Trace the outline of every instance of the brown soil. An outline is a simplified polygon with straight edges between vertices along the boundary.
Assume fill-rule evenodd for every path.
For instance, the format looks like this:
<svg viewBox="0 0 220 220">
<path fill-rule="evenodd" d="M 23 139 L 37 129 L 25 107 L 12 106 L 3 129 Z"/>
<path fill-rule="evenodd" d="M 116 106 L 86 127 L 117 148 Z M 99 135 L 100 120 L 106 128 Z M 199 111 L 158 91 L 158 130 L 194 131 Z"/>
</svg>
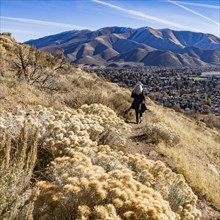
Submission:
<svg viewBox="0 0 220 220">
<path fill-rule="evenodd" d="M 125 148 L 122 150 L 126 153 L 130 153 L 133 154 L 138 153 L 143 154 L 148 158 L 152 160 L 160 160 L 162 161 L 169 167 L 174 171 L 173 166 L 172 168 L 167 157 L 156 152 L 155 147 L 155 145 L 146 141 L 145 136 L 143 131 L 144 123 L 138 124 L 136 124 L 132 122 L 128 122 L 132 127 L 131 132 L 128 137 L 127 140 Z M 201 220 L 220 220 L 220 212 L 216 211 L 204 198 L 200 198 L 200 197 L 201 196 L 197 195 L 199 198 L 197 204 L 197 208 L 201 211 L 202 215 Z"/>
</svg>

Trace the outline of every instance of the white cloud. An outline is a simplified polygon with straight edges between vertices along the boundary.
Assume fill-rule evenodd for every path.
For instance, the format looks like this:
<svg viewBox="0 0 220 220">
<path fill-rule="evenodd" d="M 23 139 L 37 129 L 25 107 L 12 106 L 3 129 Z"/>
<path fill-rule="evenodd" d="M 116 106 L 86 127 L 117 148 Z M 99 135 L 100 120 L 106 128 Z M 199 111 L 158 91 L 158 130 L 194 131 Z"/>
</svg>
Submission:
<svg viewBox="0 0 220 220">
<path fill-rule="evenodd" d="M 100 0 L 91 0 L 94 2 L 105 5 L 112 8 L 126 13 L 127 14 L 129 14 L 135 16 L 136 19 L 143 20 L 143 19 L 149 21 L 149 20 L 153 20 L 153 21 L 167 25 L 173 27 L 180 29 L 185 29 L 195 31 L 201 31 L 197 29 L 189 26 L 181 25 L 183 24 L 173 22 L 156 17 L 155 16 L 147 15 L 142 12 L 134 10 L 132 10 L 124 8 L 108 3 L 104 2 Z"/>
<path fill-rule="evenodd" d="M 220 6 L 214 5 L 204 4 L 198 3 L 194 3 L 188 2 L 178 1 L 178 3 L 185 5 L 187 5 L 199 7 L 203 7 L 207 8 L 216 9 L 220 10 Z"/>
<path fill-rule="evenodd" d="M 5 20 L 9 20 L 18 22 L 34 24 L 50 26 L 57 26 L 65 28 L 80 29 L 89 29 L 86 27 L 84 27 L 70 24 L 55 22 L 41 20 L 29 19 L 25 18 L 9 17 L 1 16 L 0 18 Z"/>
<path fill-rule="evenodd" d="M 171 1 L 169 0 L 167 1 L 178 6 L 179 7 L 183 8 L 183 9 L 199 16 L 200 17 L 201 17 L 217 25 L 220 25 L 220 24 L 210 18 L 199 13 L 193 10 L 182 5 L 177 3 L 176 1 Z"/>
</svg>

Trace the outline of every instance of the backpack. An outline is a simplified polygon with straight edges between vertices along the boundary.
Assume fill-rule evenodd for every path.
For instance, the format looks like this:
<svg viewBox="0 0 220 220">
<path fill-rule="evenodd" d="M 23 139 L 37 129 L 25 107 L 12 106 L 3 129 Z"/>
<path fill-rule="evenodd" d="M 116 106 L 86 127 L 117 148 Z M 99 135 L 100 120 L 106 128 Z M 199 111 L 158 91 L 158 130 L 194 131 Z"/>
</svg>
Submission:
<svg viewBox="0 0 220 220">
<path fill-rule="evenodd" d="M 140 110 L 142 113 L 146 111 L 147 109 L 146 104 L 144 102 L 140 104 Z"/>
</svg>

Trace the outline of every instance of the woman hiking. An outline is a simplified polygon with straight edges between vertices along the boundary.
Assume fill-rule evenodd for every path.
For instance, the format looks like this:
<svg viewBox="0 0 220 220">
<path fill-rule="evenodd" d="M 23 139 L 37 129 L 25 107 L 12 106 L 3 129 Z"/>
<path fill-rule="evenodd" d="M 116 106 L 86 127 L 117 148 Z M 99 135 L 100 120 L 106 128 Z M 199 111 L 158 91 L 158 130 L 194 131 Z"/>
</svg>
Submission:
<svg viewBox="0 0 220 220">
<path fill-rule="evenodd" d="M 131 105 L 131 106 L 128 111 L 131 109 L 134 109 L 135 111 L 136 118 L 136 122 L 137 124 L 141 122 L 142 113 L 146 110 L 146 106 L 145 105 L 144 103 L 145 99 L 143 91 L 142 83 L 140 82 L 138 82 L 135 86 L 132 92 L 131 97 L 134 99 Z M 144 105 L 145 106 L 142 106 L 142 102 Z M 144 109 L 141 108 L 143 107 Z"/>
</svg>

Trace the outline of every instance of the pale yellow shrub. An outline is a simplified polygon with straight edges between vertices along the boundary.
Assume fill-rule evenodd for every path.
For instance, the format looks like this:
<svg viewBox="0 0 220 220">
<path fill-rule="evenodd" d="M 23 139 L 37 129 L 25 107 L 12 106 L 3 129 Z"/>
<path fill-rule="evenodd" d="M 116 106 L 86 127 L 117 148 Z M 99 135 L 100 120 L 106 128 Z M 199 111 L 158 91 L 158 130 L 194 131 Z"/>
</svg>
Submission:
<svg viewBox="0 0 220 220">
<path fill-rule="evenodd" d="M 97 104 L 89 105 L 84 105 L 77 110 L 67 109 L 60 111 L 49 108 L 38 106 L 34 109 L 27 111 L 20 109 L 14 114 L 3 112 L 0 113 L 0 127 L 1 131 L 8 129 L 10 137 L 15 138 L 24 124 L 26 124 L 27 131 L 31 131 L 33 126 L 38 127 L 40 141 L 45 151 L 50 153 L 49 159 L 45 157 L 46 162 L 50 163 L 44 174 L 47 180 L 45 181 L 40 181 L 36 184 L 40 192 L 34 205 L 34 219 L 135 219 L 200 219 L 200 214 L 196 207 L 196 203 L 197 199 L 190 188 L 186 183 L 183 177 L 174 173 L 161 162 L 156 162 L 151 160 L 147 160 L 145 156 L 138 154 L 133 155 L 124 153 L 117 150 L 113 150 L 115 145 L 119 146 L 123 146 L 125 139 L 130 127 L 123 122 L 111 109 L 105 106 Z M 8 155 L 7 150 L 5 154 Z"/>
<path fill-rule="evenodd" d="M 178 144 L 180 140 L 179 139 L 178 135 L 170 128 L 164 124 L 160 123 L 161 122 L 154 123 L 150 122 L 146 122 L 144 129 L 145 131 L 147 140 L 148 140 L 157 144 L 160 142 L 164 142 L 172 146 Z"/>
<path fill-rule="evenodd" d="M 155 162 L 147 159 L 141 155 L 127 155 L 121 152 L 112 150 L 109 146 L 103 145 L 94 145 L 89 147 L 79 147 L 66 149 L 66 156 L 56 158 L 50 165 L 47 172 L 51 182 L 40 182 L 37 184 L 41 191 L 37 201 L 37 206 L 41 210 L 40 214 L 36 209 L 36 219 L 48 214 L 52 217 L 61 218 L 63 212 L 68 216 L 74 219 L 82 215 L 82 206 L 87 219 L 91 218 L 100 219 L 115 219 L 111 216 L 124 219 L 182 219 L 199 219 L 200 214 L 196 207 L 196 197 L 186 183 L 184 178 L 174 173 L 161 162 Z M 109 211 L 107 211 L 106 204 L 111 204 L 113 214 L 109 215 Z M 56 205 L 54 205 L 54 198 L 56 198 Z"/>
<path fill-rule="evenodd" d="M 71 145 L 72 147 L 79 146 L 90 146 L 93 142 L 104 143 L 112 146 L 116 145 L 120 146 L 124 145 L 126 136 L 130 128 L 124 121 L 117 117 L 116 113 L 108 107 L 102 105 L 95 104 L 91 105 L 84 105 L 76 111 L 68 109 L 65 111 L 58 111 L 51 108 L 46 108 L 38 105 L 35 110 L 25 111 L 18 109 L 16 114 L 13 115 L 3 110 L 0 114 L 0 129 L 8 129 L 12 137 L 18 135 L 20 129 L 26 120 L 27 122 L 28 130 L 33 125 L 39 128 L 40 136 L 44 141 L 44 147 L 52 150 L 55 155 L 62 155 L 65 146 Z"/>
</svg>

